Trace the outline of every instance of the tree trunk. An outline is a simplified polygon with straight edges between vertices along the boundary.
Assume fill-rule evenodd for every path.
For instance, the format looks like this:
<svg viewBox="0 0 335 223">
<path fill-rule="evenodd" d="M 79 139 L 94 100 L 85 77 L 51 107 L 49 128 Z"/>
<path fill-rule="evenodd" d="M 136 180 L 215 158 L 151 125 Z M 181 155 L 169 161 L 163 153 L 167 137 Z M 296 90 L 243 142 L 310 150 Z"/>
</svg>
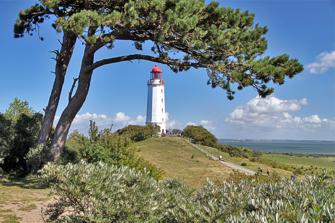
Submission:
<svg viewBox="0 0 335 223">
<path fill-rule="evenodd" d="M 60 158 L 65 145 L 68 133 L 72 122 L 77 114 L 81 108 L 86 99 L 89 89 L 93 70 L 86 69 L 93 64 L 94 58 L 94 53 L 90 52 L 88 45 L 85 49 L 84 56 L 83 56 L 81 68 L 79 76 L 78 85 L 76 92 L 69 102 L 67 106 L 64 110 L 60 118 L 56 127 L 54 136 L 52 141 L 51 148 L 52 160 L 57 162 Z"/>
<path fill-rule="evenodd" d="M 38 144 L 44 145 L 48 139 L 50 134 L 54 119 L 57 109 L 64 81 L 68 66 L 72 56 L 76 41 L 77 37 L 73 32 L 68 31 L 64 31 L 63 40 L 60 52 L 56 57 L 55 76 L 53 87 L 50 95 L 48 104 L 46 108 L 40 132 L 39 131 Z"/>
</svg>

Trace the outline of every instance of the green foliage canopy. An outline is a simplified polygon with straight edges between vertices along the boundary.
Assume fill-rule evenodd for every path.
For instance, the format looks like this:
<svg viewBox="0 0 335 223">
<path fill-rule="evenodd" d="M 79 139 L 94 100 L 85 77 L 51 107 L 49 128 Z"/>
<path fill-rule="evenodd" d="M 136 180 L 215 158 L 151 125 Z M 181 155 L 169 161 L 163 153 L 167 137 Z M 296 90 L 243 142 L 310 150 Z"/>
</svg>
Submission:
<svg viewBox="0 0 335 223">
<path fill-rule="evenodd" d="M 28 174 L 30 170 L 26 160 L 26 156 L 31 148 L 35 146 L 40 128 L 42 119 L 42 114 L 38 113 L 34 113 L 27 103 L 16 98 L 14 100 L 4 114 L 0 114 L 0 168 L 8 173 L 13 172 L 20 175 Z"/>
<path fill-rule="evenodd" d="M 226 90 L 228 99 L 233 99 L 236 88 L 240 90 L 249 86 L 254 87 L 261 96 L 265 97 L 273 92 L 273 88 L 269 87 L 267 83 L 284 84 L 286 77 L 291 78 L 303 70 L 303 66 L 296 59 L 292 59 L 285 54 L 274 57 L 262 57 L 267 47 L 267 42 L 264 36 L 268 28 L 254 23 L 254 14 L 227 7 L 220 7 L 218 2 L 206 3 L 202 0 L 127 0 L 123 1 L 109 0 L 73 0 L 69 1 L 51 0 L 40 0 L 37 4 L 21 12 L 14 29 L 15 37 L 22 37 L 26 32 L 31 34 L 46 18 L 52 18 L 52 25 L 59 32 L 66 30 L 74 32 L 94 52 L 103 47 L 113 48 L 115 41 L 120 40 L 127 40 L 132 42 L 136 53 L 122 56 L 104 59 L 97 61 L 87 69 L 94 69 L 107 64 L 137 59 L 157 62 L 166 64 L 175 72 L 186 70 L 190 68 L 206 68 L 209 77 L 208 84 L 214 87 L 220 87 Z M 151 43 L 151 53 L 143 53 L 143 42 Z"/>
<path fill-rule="evenodd" d="M 194 141 L 194 143 L 198 143 L 203 145 L 213 147 L 217 147 L 218 143 L 218 141 L 216 137 L 205 128 L 201 126 L 196 126 L 188 125 L 183 131 L 183 136 L 187 137 Z"/>
<path fill-rule="evenodd" d="M 31 116 L 33 113 L 33 111 L 29 106 L 27 101 L 23 101 L 17 98 L 15 98 L 10 104 L 8 108 L 6 110 L 4 114 L 4 117 L 9 120 L 10 120 L 15 123 L 17 122 L 19 118 L 21 118 L 22 115 Z"/>
<path fill-rule="evenodd" d="M 157 136 L 159 131 L 159 126 L 149 125 L 144 126 L 134 125 L 129 125 L 117 131 L 117 133 L 121 136 L 127 137 L 131 139 L 132 141 L 136 142 L 140 141 L 153 137 Z"/>
<path fill-rule="evenodd" d="M 135 154 L 135 150 L 129 146 L 136 140 L 139 140 L 139 136 L 147 136 L 148 130 L 155 128 L 151 127 L 144 127 L 137 126 L 135 135 L 129 135 L 129 133 L 133 133 L 133 126 L 127 127 L 124 128 L 123 134 L 116 133 L 112 133 L 109 129 L 105 129 L 100 132 L 94 122 L 90 122 L 91 129 L 89 132 L 89 137 L 85 137 L 85 136 L 76 131 L 70 134 L 69 138 L 66 145 L 67 149 L 66 154 L 70 154 L 74 151 L 77 155 L 76 160 L 84 160 L 87 162 L 92 163 L 103 162 L 110 165 L 123 166 L 127 166 L 142 171 L 146 170 L 152 176 L 156 178 L 160 178 L 163 172 L 145 160 Z"/>
</svg>

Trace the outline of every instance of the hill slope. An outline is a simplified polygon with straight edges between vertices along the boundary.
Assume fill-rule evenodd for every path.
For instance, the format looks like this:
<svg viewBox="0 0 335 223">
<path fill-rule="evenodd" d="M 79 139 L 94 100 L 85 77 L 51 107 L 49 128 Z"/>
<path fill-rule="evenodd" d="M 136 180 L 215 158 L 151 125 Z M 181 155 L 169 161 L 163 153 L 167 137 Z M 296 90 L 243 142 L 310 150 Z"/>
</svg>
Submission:
<svg viewBox="0 0 335 223">
<path fill-rule="evenodd" d="M 251 172 L 257 172 L 260 167 L 265 175 L 268 169 L 271 174 L 277 174 L 281 176 L 288 177 L 295 175 L 301 176 L 319 174 L 323 172 L 323 170 L 327 170 L 328 174 L 335 175 L 335 158 L 330 156 L 314 157 L 308 156 L 280 154 L 271 154 L 263 153 L 256 157 L 232 157 L 227 153 L 211 147 L 191 144 L 184 139 L 175 137 L 166 137 L 162 138 L 152 138 L 134 145 L 139 155 L 165 172 L 165 177 L 171 177 L 182 181 L 188 185 L 195 187 L 199 186 L 205 182 L 207 177 L 213 181 L 226 179 L 233 171 L 232 168 L 236 169 L 245 170 L 244 173 Z M 217 157 L 222 156 L 225 162 L 216 161 L 207 157 L 206 154 L 211 154 L 208 156 Z M 233 165 L 226 165 L 228 163 Z"/>
<path fill-rule="evenodd" d="M 220 162 L 209 159 L 206 155 L 193 147 L 182 139 L 174 137 L 167 137 L 163 138 L 152 138 L 134 145 L 139 155 L 164 171 L 164 176 L 175 178 L 182 181 L 188 185 L 195 187 L 199 186 L 205 182 L 207 178 L 208 178 L 214 181 L 227 178 L 232 171 L 229 167 L 223 166 Z"/>
</svg>

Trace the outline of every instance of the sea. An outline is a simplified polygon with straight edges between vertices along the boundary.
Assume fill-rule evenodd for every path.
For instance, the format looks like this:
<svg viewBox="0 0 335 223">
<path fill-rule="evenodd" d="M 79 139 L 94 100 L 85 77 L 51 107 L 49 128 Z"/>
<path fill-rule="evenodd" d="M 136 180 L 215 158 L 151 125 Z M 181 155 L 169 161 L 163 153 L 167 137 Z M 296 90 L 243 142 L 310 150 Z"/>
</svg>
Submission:
<svg viewBox="0 0 335 223">
<path fill-rule="evenodd" d="M 335 141 L 329 141 L 307 140 L 244 140 L 224 139 L 220 139 L 220 142 L 224 144 L 231 144 L 229 145 L 244 147 L 253 149 L 255 151 L 278 153 L 303 154 L 316 154 L 331 155 L 335 155 Z"/>
</svg>

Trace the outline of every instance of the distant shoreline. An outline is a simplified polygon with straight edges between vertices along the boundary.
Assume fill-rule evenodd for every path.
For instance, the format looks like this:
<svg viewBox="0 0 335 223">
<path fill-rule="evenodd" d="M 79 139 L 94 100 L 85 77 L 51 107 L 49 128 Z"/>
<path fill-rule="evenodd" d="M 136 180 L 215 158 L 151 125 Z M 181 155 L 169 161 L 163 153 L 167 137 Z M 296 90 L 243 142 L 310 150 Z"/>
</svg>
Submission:
<svg viewBox="0 0 335 223">
<path fill-rule="evenodd" d="M 286 142 L 290 141 L 297 142 L 324 142 L 335 143 L 335 140 L 317 140 L 309 139 L 311 140 L 306 139 L 302 140 L 296 139 L 218 139 L 221 141 L 233 141 L 240 142 L 245 141 L 262 142 Z"/>
<path fill-rule="evenodd" d="M 247 139 L 243 140 L 229 139 L 220 139 L 220 143 L 243 147 L 250 148 L 256 151 L 267 153 L 273 153 L 293 155 L 309 155 L 318 156 L 316 155 L 323 156 L 335 156 L 335 141 L 327 140 L 276 140 L 278 139 L 270 140 L 255 140 Z"/>
</svg>

